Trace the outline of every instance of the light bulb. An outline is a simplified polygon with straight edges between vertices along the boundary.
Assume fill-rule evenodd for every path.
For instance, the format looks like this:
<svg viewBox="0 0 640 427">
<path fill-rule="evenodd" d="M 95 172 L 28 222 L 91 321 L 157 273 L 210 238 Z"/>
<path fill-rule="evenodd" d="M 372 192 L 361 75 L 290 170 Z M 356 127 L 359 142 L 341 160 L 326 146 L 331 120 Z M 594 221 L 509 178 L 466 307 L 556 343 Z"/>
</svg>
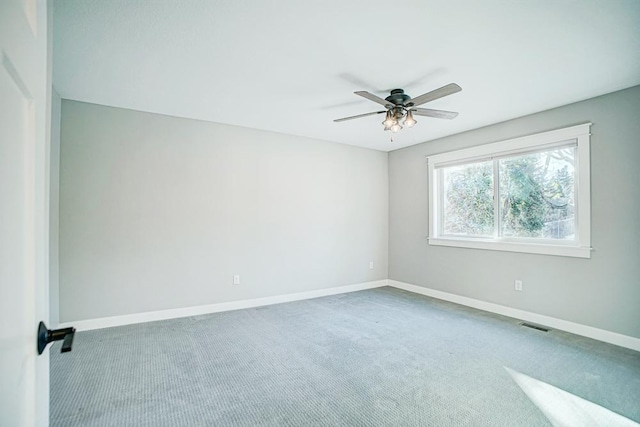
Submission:
<svg viewBox="0 0 640 427">
<path fill-rule="evenodd" d="M 395 124 L 397 124 L 397 120 L 394 118 L 392 113 L 390 109 L 389 111 L 388 109 L 385 120 L 381 123 L 385 126 L 385 130 L 392 127 Z"/>
<path fill-rule="evenodd" d="M 406 116 L 406 117 L 403 123 L 406 126 L 410 128 L 414 126 L 417 122 L 414 118 L 412 114 L 411 110 L 408 110 Z"/>
<path fill-rule="evenodd" d="M 396 122 L 396 123 L 391 126 L 390 128 L 391 132 L 396 133 L 399 131 L 403 128 L 401 125 Z"/>
</svg>

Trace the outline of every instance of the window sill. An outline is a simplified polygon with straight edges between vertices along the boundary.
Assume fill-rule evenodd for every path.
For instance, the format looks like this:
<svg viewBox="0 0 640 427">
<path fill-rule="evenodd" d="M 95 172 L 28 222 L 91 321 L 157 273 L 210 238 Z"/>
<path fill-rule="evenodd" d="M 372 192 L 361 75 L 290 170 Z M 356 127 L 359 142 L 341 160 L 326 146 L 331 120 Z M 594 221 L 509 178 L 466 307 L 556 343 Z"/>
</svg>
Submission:
<svg viewBox="0 0 640 427">
<path fill-rule="evenodd" d="M 560 256 L 583 258 L 591 258 L 591 248 L 585 247 L 528 243 L 504 242 L 461 239 L 457 238 L 429 238 L 429 245 L 467 248 L 526 253 Z"/>
</svg>

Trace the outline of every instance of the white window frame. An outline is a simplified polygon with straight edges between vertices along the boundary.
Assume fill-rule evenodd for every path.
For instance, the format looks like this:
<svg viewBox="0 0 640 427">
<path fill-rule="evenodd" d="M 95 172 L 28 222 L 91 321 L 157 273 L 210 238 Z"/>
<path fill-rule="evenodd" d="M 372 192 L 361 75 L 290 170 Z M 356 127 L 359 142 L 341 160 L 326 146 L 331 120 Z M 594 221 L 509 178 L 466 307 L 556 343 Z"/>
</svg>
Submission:
<svg viewBox="0 0 640 427">
<path fill-rule="evenodd" d="M 590 127 L 592 122 L 579 125 L 473 147 L 429 156 L 427 158 L 429 173 L 429 245 L 446 246 L 551 255 L 587 258 L 591 257 L 590 214 Z M 571 241 L 492 237 L 443 236 L 441 232 L 442 217 L 441 194 L 444 190 L 441 180 L 442 167 L 451 165 L 498 158 L 568 145 L 575 140 L 576 152 L 574 171 L 576 222 L 576 239 Z M 493 197 L 499 198 L 496 192 Z"/>
</svg>

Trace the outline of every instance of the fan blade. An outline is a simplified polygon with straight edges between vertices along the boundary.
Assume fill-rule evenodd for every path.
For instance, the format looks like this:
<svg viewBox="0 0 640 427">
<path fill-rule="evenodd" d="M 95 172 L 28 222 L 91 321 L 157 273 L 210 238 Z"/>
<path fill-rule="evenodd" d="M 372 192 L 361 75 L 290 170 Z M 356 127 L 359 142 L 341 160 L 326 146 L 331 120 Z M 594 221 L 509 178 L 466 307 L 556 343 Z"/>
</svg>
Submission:
<svg viewBox="0 0 640 427">
<path fill-rule="evenodd" d="M 385 108 L 390 108 L 394 106 L 394 104 L 388 101 L 377 96 L 366 91 L 357 91 L 353 93 L 385 106 Z"/>
<path fill-rule="evenodd" d="M 461 87 L 454 83 L 452 83 L 447 85 L 433 91 L 426 93 L 415 98 L 409 100 L 406 104 L 408 106 L 417 106 L 425 103 L 431 101 L 456 93 L 462 90 Z"/>
<path fill-rule="evenodd" d="M 458 114 L 457 112 L 453 112 L 441 110 L 428 109 L 422 108 L 411 108 L 411 111 L 416 115 L 431 117 L 446 119 L 454 119 Z"/>
<path fill-rule="evenodd" d="M 334 122 L 340 122 L 359 118 L 378 114 L 385 113 L 386 113 L 386 110 L 382 111 L 380 111 L 367 113 L 353 116 L 346 117 L 338 119 L 335 119 Z"/>
</svg>

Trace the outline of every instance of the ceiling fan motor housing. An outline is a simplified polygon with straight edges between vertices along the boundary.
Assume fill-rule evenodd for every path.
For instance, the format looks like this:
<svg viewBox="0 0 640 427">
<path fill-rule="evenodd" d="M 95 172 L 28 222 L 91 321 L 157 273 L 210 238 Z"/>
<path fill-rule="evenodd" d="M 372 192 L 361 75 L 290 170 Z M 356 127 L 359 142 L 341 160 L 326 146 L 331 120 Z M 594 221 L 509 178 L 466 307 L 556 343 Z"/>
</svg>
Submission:
<svg viewBox="0 0 640 427">
<path fill-rule="evenodd" d="M 405 106 L 405 103 L 411 99 L 411 97 L 405 94 L 403 89 L 393 89 L 391 92 L 390 96 L 389 96 L 384 100 L 388 101 L 394 105 L 399 106 Z"/>
</svg>

